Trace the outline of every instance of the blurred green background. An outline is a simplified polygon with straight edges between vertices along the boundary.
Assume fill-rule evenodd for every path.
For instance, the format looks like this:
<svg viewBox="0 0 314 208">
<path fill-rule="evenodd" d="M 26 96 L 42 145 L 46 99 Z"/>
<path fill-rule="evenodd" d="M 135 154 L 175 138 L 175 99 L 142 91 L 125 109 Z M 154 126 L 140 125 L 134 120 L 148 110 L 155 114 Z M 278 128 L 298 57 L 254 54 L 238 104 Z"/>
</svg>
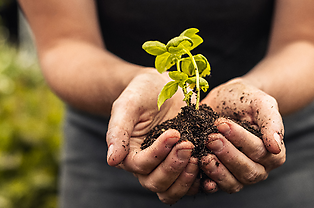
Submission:
<svg viewBox="0 0 314 208">
<path fill-rule="evenodd" d="M 62 143 L 62 128 L 63 106 L 62 102 L 49 90 L 41 74 L 37 63 L 36 56 L 29 54 L 21 49 L 18 39 L 18 35 L 16 31 L 17 24 L 14 20 L 16 5 L 12 8 L 13 1 L 7 0 L 0 0 L 0 208 L 53 208 L 57 207 L 57 198 L 58 194 L 57 185 L 58 167 L 60 159 L 60 147 Z M 8 11 L 8 4 L 12 10 Z M 8 16 L 12 15 L 11 20 Z"/>
</svg>

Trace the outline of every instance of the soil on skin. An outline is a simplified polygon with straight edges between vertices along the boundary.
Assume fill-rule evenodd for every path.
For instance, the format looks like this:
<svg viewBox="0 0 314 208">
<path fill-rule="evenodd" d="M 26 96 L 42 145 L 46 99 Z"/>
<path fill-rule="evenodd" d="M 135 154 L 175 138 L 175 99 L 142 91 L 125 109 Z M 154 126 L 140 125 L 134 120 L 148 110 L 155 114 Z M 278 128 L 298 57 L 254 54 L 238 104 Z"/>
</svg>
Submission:
<svg viewBox="0 0 314 208">
<path fill-rule="evenodd" d="M 195 146 L 191 155 L 201 160 L 202 156 L 205 156 L 211 152 L 206 146 L 206 144 L 208 137 L 211 133 L 219 133 L 217 128 L 214 124 L 215 120 L 222 116 L 212 110 L 212 108 L 206 105 L 200 105 L 199 110 L 195 110 L 195 105 L 182 107 L 181 111 L 174 119 L 168 120 L 157 126 L 151 130 L 146 138 L 143 142 L 141 148 L 142 150 L 148 147 L 164 132 L 169 129 L 175 129 L 179 131 L 181 136 L 178 142 L 179 143 L 183 141 L 191 141 Z M 260 130 L 254 128 L 250 123 L 241 121 L 234 121 L 236 122 L 252 133 L 261 138 L 262 134 L 261 134 Z"/>
</svg>

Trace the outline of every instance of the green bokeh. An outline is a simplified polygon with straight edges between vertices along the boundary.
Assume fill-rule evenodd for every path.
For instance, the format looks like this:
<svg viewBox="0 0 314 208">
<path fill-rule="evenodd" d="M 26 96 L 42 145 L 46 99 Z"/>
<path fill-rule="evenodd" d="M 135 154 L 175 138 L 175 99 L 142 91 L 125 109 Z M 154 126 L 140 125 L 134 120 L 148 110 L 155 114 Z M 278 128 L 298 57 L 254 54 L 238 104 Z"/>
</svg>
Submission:
<svg viewBox="0 0 314 208">
<path fill-rule="evenodd" d="M 58 193 L 57 186 L 58 168 L 60 157 L 60 147 L 62 143 L 62 132 L 61 134 L 63 111 L 63 104 L 49 89 L 44 81 L 37 64 L 36 60 L 29 60 L 13 47 L 8 46 L 0 37 L 0 208 L 53 208 L 57 207 L 57 201 Z"/>
</svg>

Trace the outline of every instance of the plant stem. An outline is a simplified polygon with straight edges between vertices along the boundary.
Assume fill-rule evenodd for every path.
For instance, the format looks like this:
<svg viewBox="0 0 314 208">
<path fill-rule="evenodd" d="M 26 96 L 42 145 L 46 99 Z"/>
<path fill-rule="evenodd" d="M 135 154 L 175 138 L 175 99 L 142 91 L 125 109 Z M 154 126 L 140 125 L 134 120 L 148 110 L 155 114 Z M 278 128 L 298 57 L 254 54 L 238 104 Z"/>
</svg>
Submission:
<svg viewBox="0 0 314 208">
<path fill-rule="evenodd" d="M 183 86 L 181 86 L 183 93 L 185 96 L 186 97 L 188 93 L 187 91 L 187 87 L 186 84 Z M 177 71 L 181 72 L 180 64 L 181 60 L 182 59 L 178 59 L 176 63 L 176 65 Z M 185 101 L 188 107 L 190 105 L 190 101 L 185 100 Z"/>
<path fill-rule="evenodd" d="M 196 90 L 197 94 L 196 99 L 196 104 L 195 109 L 197 110 L 199 109 L 200 95 L 200 82 L 199 71 L 195 60 L 193 56 L 190 52 L 190 51 L 185 49 L 185 51 L 189 56 L 190 57 L 195 68 L 196 78 Z"/>
<path fill-rule="evenodd" d="M 181 72 L 180 65 L 180 61 L 182 60 L 178 59 L 176 64 L 177 70 L 177 71 Z"/>
</svg>

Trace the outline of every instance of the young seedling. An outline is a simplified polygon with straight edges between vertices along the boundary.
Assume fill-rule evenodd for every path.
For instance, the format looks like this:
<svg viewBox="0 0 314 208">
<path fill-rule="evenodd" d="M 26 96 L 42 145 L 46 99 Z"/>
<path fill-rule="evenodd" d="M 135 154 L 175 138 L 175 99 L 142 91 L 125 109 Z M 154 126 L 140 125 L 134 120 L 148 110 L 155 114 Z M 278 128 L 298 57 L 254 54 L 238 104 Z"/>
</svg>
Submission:
<svg viewBox="0 0 314 208">
<path fill-rule="evenodd" d="M 149 54 L 156 56 L 155 63 L 155 67 L 159 73 L 164 73 L 173 66 L 176 65 L 176 71 L 169 71 L 169 77 L 174 81 L 171 81 L 165 85 L 159 95 L 157 104 L 159 109 L 166 100 L 170 98 L 175 94 L 179 87 L 181 87 L 185 97 L 184 100 L 188 106 L 191 105 L 191 98 L 194 90 L 196 94 L 196 101 L 195 108 L 199 110 L 200 94 L 200 90 L 206 92 L 209 87 L 209 83 L 203 78 L 209 75 L 211 70 L 208 61 L 203 55 L 199 54 L 192 56 L 191 51 L 202 43 L 203 39 L 197 34 L 199 30 L 195 28 L 190 28 L 181 33 L 178 37 L 171 39 L 166 45 L 158 41 L 148 41 L 143 44 L 142 48 Z"/>
</svg>

